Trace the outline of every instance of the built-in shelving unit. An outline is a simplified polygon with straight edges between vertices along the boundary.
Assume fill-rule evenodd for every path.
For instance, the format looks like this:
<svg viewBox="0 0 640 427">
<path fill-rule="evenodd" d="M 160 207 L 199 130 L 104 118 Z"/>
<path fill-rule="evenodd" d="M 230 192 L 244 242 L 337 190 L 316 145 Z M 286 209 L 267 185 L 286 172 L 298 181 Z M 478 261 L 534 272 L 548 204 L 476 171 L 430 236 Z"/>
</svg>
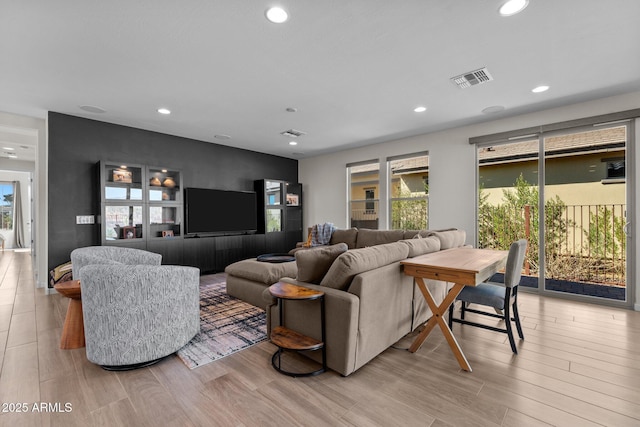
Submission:
<svg viewBox="0 0 640 427">
<path fill-rule="evenodd" d="M 119 162 L 101 161 L 99 164 L 100 176 L 101 210 L 100 225 L 101 241 L 102 245 L 123 245 L 162 253 L 165 263 L 181 263 L 182 257 L 183 216 L 184 212 L 182 198 L 182 175 L 180 171 L 169 168 Z"/>
<path fill-rule="evenodd" d="M 302 239 L 302 188 L 300 184 L 277 180 L 260 180 L 255 182 L 258 199 L 258 233 L 251 235 L 238 235 L 186 238 L 184 230 L 184 185 L 182 172 L 174 168 L 108 161 L 98 162 L 100 180 L 100 216 L 98 221 L 101 245 L 117 245 L 142 249 L 162 254 L 164 264 L 190 265 L 200 268 L 201 272 L 222 271 L 229 263 L 267 253 L 288 252 Z"/>
</svg>

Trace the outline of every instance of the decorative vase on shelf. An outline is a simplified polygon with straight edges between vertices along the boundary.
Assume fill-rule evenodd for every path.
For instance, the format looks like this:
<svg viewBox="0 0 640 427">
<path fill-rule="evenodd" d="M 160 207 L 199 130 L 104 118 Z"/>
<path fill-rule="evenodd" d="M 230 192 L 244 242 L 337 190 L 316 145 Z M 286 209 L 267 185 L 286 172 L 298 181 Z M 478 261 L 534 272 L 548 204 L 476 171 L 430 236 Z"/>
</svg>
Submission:
<svg viewBox="0 0 640 427">
<path fill-rule="evenodd" d="M 163 181 L 162 185 L 168 188 L 173 188 L 177 185 L 176 184 L 172 177 L 168 177 Z"/>
<path fill-rule="evenodd" d="M 160 186 L 162 185 L 158 177 L 154 177 L 150 179 L 150 185 L 153 186 Z"/>
</svg>

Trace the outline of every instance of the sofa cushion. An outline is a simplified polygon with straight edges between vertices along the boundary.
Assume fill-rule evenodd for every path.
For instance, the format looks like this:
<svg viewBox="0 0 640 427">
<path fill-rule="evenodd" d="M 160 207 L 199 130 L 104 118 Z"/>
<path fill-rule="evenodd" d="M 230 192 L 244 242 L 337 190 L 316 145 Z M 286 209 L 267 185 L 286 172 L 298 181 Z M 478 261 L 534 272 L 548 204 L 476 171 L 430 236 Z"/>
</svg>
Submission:
<svg viewBox="0 0 640 427">
<path fill-rule="evenodd" d="M 418 236 L 422 237 L 426 237 L 424 236 L 420 236 L 420 234 L 421 230 L 405 230 L 403 234 L 403 239 L 407 239 L 418 238 Z"/>
<path fill-rule="evenodd" d="M 330 244 L 333 245 L 339 243 L 347 243 L 348 249 L 352 249 L 356 248 L 356 242 L 358 234 L 358 228 L 352 228 L 348 229 L 335 229 L 330 240 Z"/>
<path fill-rule="evenodd" d="M 448 230 L 450 231 L 435 232 L 432 234 L 440 240 L 441 245 L 440 249 L 444 250 L 464 246 L 466 238 L 466 232 L 463 230 Z"/>
<path fill-rule="evenodd" d="M 395 242 L 404 239 L 404 231 L 400 230 L 381 230 L 359 229 L 357 235 L 356 248 L 362 248 Z"/>
<path fill-rule="evenodd" d="M 296 262 L 270 263 L 257 261 L 256 258 L 239 261 L 231 264 L 225 268 L 225 272 L 230 275 L 261 283 L 268 286 L 277 282 L 283 277 L 296 277 Z"/>
<path fill-rule="evenodd" d="M 424 238 L 415 238 L 403 240 L 399 241 L 408 246 L 409 250 L 408 257 L 414 257 L 425 254 L 435 252 L 440 250 L 441 246 L 440 240 L 434 236 Z"/>
<path fill-rule="evenodd" d="M 295 254 L 297 267 L 297 281 L 319 284 L 337 257 L 348 250 L 347 243 L 339 243 L 331 246 L 322 246 L 298 252 Z"/>
<path fill-rule="evenodd" d="M 360 273 L 390 264 L 407 258 L 409 251 L 408 245 L 398 242 L 351 250 L 340 255 L 333 263 L 320 283 L 320 285 L 342 290 L 346 290 L 355 276 Z"/>
</svg>

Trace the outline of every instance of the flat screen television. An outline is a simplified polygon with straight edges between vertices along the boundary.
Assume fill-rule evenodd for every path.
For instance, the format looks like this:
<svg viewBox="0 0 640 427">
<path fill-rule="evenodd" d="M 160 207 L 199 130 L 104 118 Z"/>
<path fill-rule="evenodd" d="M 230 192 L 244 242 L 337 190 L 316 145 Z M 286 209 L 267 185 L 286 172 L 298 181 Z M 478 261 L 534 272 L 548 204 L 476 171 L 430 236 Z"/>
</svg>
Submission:
<svg viewBox="0 0 640 427">
<path fill-rule="evenodd" d="M 185 188 L 184 192 L 185 198 L 185 224 L 187 236 L 225 235 L 236 234 L 250 234 L 257 232 L 257 200 L 255 192 L 245 191 L 233 191 L 213 189 Z"/>
</svg>

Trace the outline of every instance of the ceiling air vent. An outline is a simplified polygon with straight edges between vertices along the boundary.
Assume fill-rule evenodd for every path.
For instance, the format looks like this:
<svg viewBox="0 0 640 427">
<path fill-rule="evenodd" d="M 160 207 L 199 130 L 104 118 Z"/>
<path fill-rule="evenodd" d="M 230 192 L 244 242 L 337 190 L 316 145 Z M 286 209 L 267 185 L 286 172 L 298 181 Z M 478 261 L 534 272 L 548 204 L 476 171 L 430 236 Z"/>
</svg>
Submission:
<svg viewBox="0 0 640 427">
<path fill-rule="evenodd" d="M 491 76 L 486 68 L 482 68 L 477 70 L 473 71 L 457 76 L 451 78 L 450 80 L 459 87 L 464 89 L 472 86 L 488 82 L 493 80 L 492 76 Z"/>
<path fill-rule="evenodd" d="M 295 138 L 306 134 L 307 133 L 303 132 L 293 129 L 291 129 L 281 132 L 281 135 L 287 136 L 288 137 Z"/>
</svg>

